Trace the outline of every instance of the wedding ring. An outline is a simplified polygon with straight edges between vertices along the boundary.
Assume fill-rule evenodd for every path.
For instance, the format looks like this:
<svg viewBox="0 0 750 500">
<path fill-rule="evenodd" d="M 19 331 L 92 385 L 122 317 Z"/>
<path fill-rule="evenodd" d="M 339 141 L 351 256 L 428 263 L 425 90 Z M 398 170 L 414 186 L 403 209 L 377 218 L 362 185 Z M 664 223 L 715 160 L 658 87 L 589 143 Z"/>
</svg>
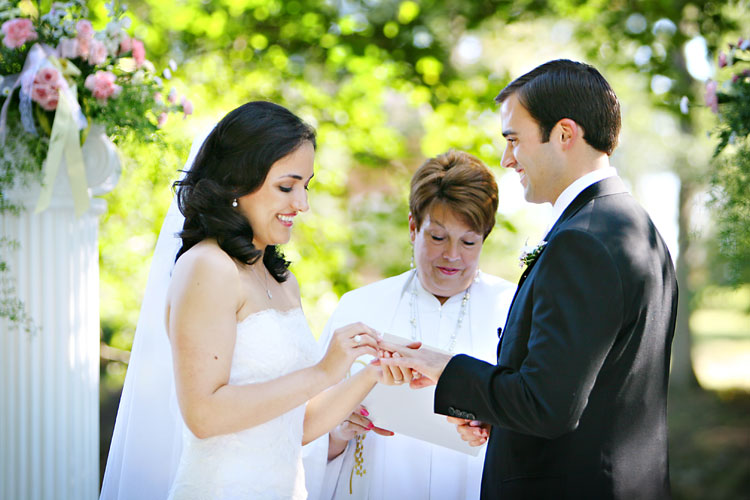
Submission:
<svg viewBox="0 0 750 500">
<path fill-rule="evenodd" d="M 360 336 L 362 335 L 358 334 L 354 336 L 353 339 L 356 345 L 359 345 L 361 342 L 362 337 Z"/>
<path fill-rule="evenodd" d="M 397 384 L 401 384 L 405 381 L 403 380 L 394 380 L 394 383 Z"/>
</svg>

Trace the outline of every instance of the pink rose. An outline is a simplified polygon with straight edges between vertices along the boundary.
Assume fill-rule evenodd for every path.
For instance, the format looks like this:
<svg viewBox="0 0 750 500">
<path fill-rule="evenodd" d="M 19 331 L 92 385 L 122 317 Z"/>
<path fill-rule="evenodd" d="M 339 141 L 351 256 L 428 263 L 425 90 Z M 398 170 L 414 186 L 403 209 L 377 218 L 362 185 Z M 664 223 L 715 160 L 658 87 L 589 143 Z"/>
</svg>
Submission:
<svg viewBox="0 0 750 500">
<path fill-rule="evenodd" d="M 97 40 L 92 40 L 89 50 L 88 60 L 89 64 L 96 66 L 104 63 L 107 59 L 108 54 L 106 46 L 101 42 Z"/>
<path fill-rule="evenodd" d="M 3 43 L 6 47 L 13 49 L 23 46 L 26 42 L 37 39 L 37 34 L 34 29 L 32 21 L 30 19 L 22 18 L 18 18 L 7 21 L 3 23 L 1 29 L 4 36 Z"/>
<path fill-rule="evenodd" d="M 39 70 L 35 76 L 32 87 L 31 94 L 32 100 L 40 105 L 44 109 L 48 111 L 52 111 L 56 109 L 59 98 L 59 90 L 61 83 L 61 77 L 59 73 L 55 68 L 49 67 L 44 67 Z"/>
<path fill-rule="evenodd" d="M 94 31 L 90 21 L 86 20 L 81 20 L 76 23 L 77 37 L 79 39 L 86 39 L 90 40 L 93 39 Z"/>
<path fill-rule="evenodd" d="M 91 91 L 94 97 L 100 100 L 105 100 L 111 97 L 116 97 L 120 93 L 122 89 L 119 85 L 115 84 L 115 76 L 113 73 L 105 71 L 97 71 L 96 73 L 88 76 L 85 81 L 84 86 Z"/>
<path fill-rule="evenodd" d="M 192 114 L 194 110 L 193 105 L 191 101 L 184 97 L 183 97 L 181 101 L 182 106 L 184 115 L 186 117 Z"/>
<path fill-rule="evenodd" d="M 86 20 L 81 20 L 76 24 L 77 34 L 76 39 L 78 43 L 78 56 L 84 59 L 88 59 L 93 41 L 94 31 L 90 21 Z"/>
<path fill-rule="evenodd" d="M 38 103 L 44 110 L 51 111 L 56 109 L 59 97 L 59 91 L 47 85 L 41 84 L 33 84 L 31 96 L 33 101 Z"/>
<path fill-rule="evenodd" d="M 78 41 L 75 39 L 71 39 L 62 37 L 57 47 L 58 57 L 70 59 L 74 58 L 78 56 Z"/>
<path fill-rule="evenodd" d="M 139 40 L 133 39 L 131 40 L 132 48 L 132 55 L 135 60 L 136 67 L 141 67 L 145 61 L 145 49 L 143 43 Z"/>
<path fill-rule="evenodd" d="M 718 85 L 716 81 L 710 80 L 706 83 L 705 104 L 716 114 L 718 114 L 718 98 L 716 93 Z"/>
<path fill-rule="evenodd" d="M 166 122 L 167 120 L 167 113 L 163 112 L 158 116 L 158 122 L 157 124 L 159 128 L 162 128 Z"/>
<path fill-rule="evenodd" d="M 725 53 L 724 52 L 720 52 L 718 58 L 718 64 L 720 68 L 726 67 L 727 65 L 727 57 Z"/>
<path fill-rule="evenodd" d="M 77 56 L 83 59 L 87 59 L 90 51 L 90 47 L 92 40 L 87 38 L 76 38 L 78 52 Z"/>
<path fill-rule="evenodd" d="M 132 40 L 128 35 L 124 35 L 124 38 L 121 40 L 119 50 L 121 54 L 124 53 L 130 52 L 132 49 Z"/>
<path fill-rule="evenodd" d="M 50 67 L 44 67 L 39 70 L 35 76 L 34 81 L 34 85 L 40 84 L 48 86 L 56 90 L 60 88 L 60 75 L 56 68 Z"/>
</svg>

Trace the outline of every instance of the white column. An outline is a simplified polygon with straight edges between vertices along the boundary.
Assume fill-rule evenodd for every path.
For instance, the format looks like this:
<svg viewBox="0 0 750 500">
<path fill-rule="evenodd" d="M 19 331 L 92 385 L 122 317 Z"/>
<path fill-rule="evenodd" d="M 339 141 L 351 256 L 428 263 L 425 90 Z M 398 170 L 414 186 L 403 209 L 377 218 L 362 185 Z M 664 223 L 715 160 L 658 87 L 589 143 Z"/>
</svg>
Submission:
<svg viewBox="0 0 750 500">
<path fill-rule="evenodd" d="M 17 295 L 22 301 L 36 328 L 31 334 L 4 318 L 0 320 L 0 499 L 18 499 L 93 500 L 98 498 L 99 478 L 99 277 L 97 235 L 98 217 L 105 209 L 106 201 L 91 197 L 91 208 L 78 218 L 75 214 L 66 168 L 63 164 L 55 183 L 51 205 L 41 213 L 34 213 L 40 186 L 17 188 L 8 194 L 8 198 L 24 208 L 19 215 L 0 213 L 0 228 L 3 236 L 18 243 L 18 248 L 3 250 L 3 256 L 15 278 Z M 117 182 L 120 166 L 116 150 L 99 128 L 92 127 L 84 148 L 90 195 L 102 194 L 112 189 Z"/>
</svg>

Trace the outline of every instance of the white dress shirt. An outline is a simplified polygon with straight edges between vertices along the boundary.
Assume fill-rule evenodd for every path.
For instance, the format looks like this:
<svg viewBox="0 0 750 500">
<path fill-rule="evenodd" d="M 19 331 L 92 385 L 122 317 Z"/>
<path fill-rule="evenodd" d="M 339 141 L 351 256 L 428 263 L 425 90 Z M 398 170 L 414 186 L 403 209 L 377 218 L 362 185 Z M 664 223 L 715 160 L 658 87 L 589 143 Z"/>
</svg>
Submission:
<svg viewBox="0 0 750 500">
<path fill-rule="evenodd" d="M 572 183 L 561 193 L 553 204 L 552 221 L 547 230 L 547 233 L 553 227 L 565 210 L 576 197 L 584 190 L 595 183 L 607 178 L 617 176 L 617 171 L 614 167 L 610 167 L 601 168 L 588 173 L 579 178 Z"/>
</svg>

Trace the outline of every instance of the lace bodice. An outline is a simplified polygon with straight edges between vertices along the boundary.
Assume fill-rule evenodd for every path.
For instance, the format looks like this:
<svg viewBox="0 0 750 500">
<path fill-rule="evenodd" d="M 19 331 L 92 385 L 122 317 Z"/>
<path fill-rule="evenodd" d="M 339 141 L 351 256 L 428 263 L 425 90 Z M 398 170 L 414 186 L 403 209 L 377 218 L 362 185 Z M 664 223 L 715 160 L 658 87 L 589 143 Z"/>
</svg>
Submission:
<svg viewBox="0 0 750 500">
<path fill-rule="evenodd" d="M 306 499 L 301 455 L 303 424 L 305 407 L 302 405 L 265 423 L 239 432 L 199 440 L 185 426 L 183 432 L 183 452 L 169 498 L 175 500 L 196 499 Z M 318 359 L 318 347 L 300 308 L 285 312 L 269 309 L 251 315 L 237 325 L 237 334 L 230 375 L 229 384 L 238 385 L 267 381 L 313 364 Z"/>
</svg>

